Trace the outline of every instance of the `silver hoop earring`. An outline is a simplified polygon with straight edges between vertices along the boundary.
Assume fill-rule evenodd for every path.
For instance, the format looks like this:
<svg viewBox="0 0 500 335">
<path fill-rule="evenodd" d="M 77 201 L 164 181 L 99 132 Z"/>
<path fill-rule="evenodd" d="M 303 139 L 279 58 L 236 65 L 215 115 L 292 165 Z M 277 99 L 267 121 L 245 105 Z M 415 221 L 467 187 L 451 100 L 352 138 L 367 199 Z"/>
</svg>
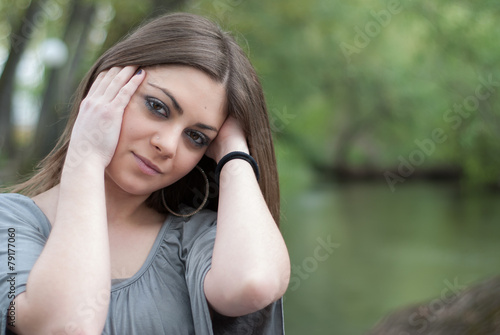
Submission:
<svg viewBox="0 0 500 335">
<path fill-rule="evenodd" d="M 164 195 L 164 190 L 161 190 L 161 196 L 163 204 L 166 210 L 170 213 L 176 216 L 181 217 L 188 217 L 192 216 L 202 210 L 206 203 L 208 199 L 209 193 L 209 183 L 208 178 L 206 174 L 202 168 L 197 165 L 196 167 L 201 173 L 202 174 L 205 181 L 205 195 L 201 205 L 195 210 L 192 212 L 187 214 L 183 214 L 177 213 L 171 210 L 166 203 Z"/>
</svg>

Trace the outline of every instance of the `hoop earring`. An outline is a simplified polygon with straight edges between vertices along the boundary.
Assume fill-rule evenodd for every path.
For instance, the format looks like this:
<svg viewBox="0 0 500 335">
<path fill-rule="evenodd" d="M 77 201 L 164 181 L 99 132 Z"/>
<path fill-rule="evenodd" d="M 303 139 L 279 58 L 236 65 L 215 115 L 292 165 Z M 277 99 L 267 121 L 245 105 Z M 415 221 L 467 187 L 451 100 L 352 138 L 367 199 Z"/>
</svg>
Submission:
<svg viewBox="0 0 500 335">
<path fill-rule="evenodd" d="M 161 196 L 163 204 L 167 211 L 172 214 L 179 217 L 188 217 L 192 216 L 202 210 L 206 203 L 208 199 L 209 193 L 209 183 L 208 178 L 206 174 L 202 168 L 197 165 L 196 167 L 201 173 L 202 174 L 205 181 L 205 195 L 202 203 L 197 209 L 192 212 L 187 214 L 183 214 L 177 213 L 170 209 L 166 203 L 164 195 L 164 190 L 161 191 Z"/>
</svg>

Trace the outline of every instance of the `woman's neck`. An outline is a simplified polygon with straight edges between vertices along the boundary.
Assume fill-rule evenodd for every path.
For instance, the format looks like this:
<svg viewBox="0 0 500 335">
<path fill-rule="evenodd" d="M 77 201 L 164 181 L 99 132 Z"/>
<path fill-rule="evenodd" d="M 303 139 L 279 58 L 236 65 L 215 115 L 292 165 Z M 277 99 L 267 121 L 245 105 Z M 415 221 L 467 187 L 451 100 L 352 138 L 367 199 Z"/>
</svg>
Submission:
<svg viewBox="0 0 500 335">
<path fill-rule="evenodd" d="M 106 207 L 107 211 L 108 225 L 121 225 L 126 224 L 130 225 L 143 224 L 146 222 L 163 222 L 165 215 L 158 212 L 145 204 L 150 194 L 142 195 L 134 195 L 124 191 L 111 181 L 106 180 L 105 186 L 106 198 Z"/>
</svg>

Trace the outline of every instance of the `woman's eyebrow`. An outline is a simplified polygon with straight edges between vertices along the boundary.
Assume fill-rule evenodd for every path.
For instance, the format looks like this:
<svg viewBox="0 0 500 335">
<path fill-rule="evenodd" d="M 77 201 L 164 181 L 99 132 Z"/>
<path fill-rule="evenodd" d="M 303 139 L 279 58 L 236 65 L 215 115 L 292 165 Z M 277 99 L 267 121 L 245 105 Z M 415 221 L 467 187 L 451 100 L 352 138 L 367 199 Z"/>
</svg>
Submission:
<svg viewBox="0 0 500 335">
<path fill-rule="evenodd" d="M 209 130 L 214 132 L 218 133 L 218 129 L 215 128 L 211 126 L 201 123 L 197 123 L 195 126 L 201 129 Z"/>
<path fill-rule="evenodd" d="M 174 106 L 174 107 L 181 116 L 183 114 L 183 110 L 178 103 L 171 93 L 168 90 L 150 82 L 148 82 L 149 85 L 156 88 L 160 90 L 166 95 L 170 98 Z"/>
</svg>

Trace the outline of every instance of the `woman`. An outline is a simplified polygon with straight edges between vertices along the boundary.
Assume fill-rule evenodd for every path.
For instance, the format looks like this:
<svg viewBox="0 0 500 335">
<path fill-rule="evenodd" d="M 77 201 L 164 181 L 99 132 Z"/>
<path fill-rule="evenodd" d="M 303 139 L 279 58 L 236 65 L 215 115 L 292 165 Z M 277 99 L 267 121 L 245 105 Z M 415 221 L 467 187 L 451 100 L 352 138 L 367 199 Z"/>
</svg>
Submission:
<svg viewBox="0 0 500 335">
<path fill-rule="evenodd" d="M 67 127 L 55 149 L 44 161 L 34 177 L 0 197 L 0 235 L 10 246 L 1 250 L 1 256 L 11 267 L 1 271 L 1 335 L 7 330 L 21 334 L 283 334 L 281 299 L 288 284 L 290 268 L 286 247 L 277 226 L 279 219 L 279 192 L 273 145 L 261 86 L 251 64 L 233 39 L 208 20 L 191 14 L 172 14 L 151 21 L 106 52 L 91 69 L 79 88 Z"/>
</svg>

